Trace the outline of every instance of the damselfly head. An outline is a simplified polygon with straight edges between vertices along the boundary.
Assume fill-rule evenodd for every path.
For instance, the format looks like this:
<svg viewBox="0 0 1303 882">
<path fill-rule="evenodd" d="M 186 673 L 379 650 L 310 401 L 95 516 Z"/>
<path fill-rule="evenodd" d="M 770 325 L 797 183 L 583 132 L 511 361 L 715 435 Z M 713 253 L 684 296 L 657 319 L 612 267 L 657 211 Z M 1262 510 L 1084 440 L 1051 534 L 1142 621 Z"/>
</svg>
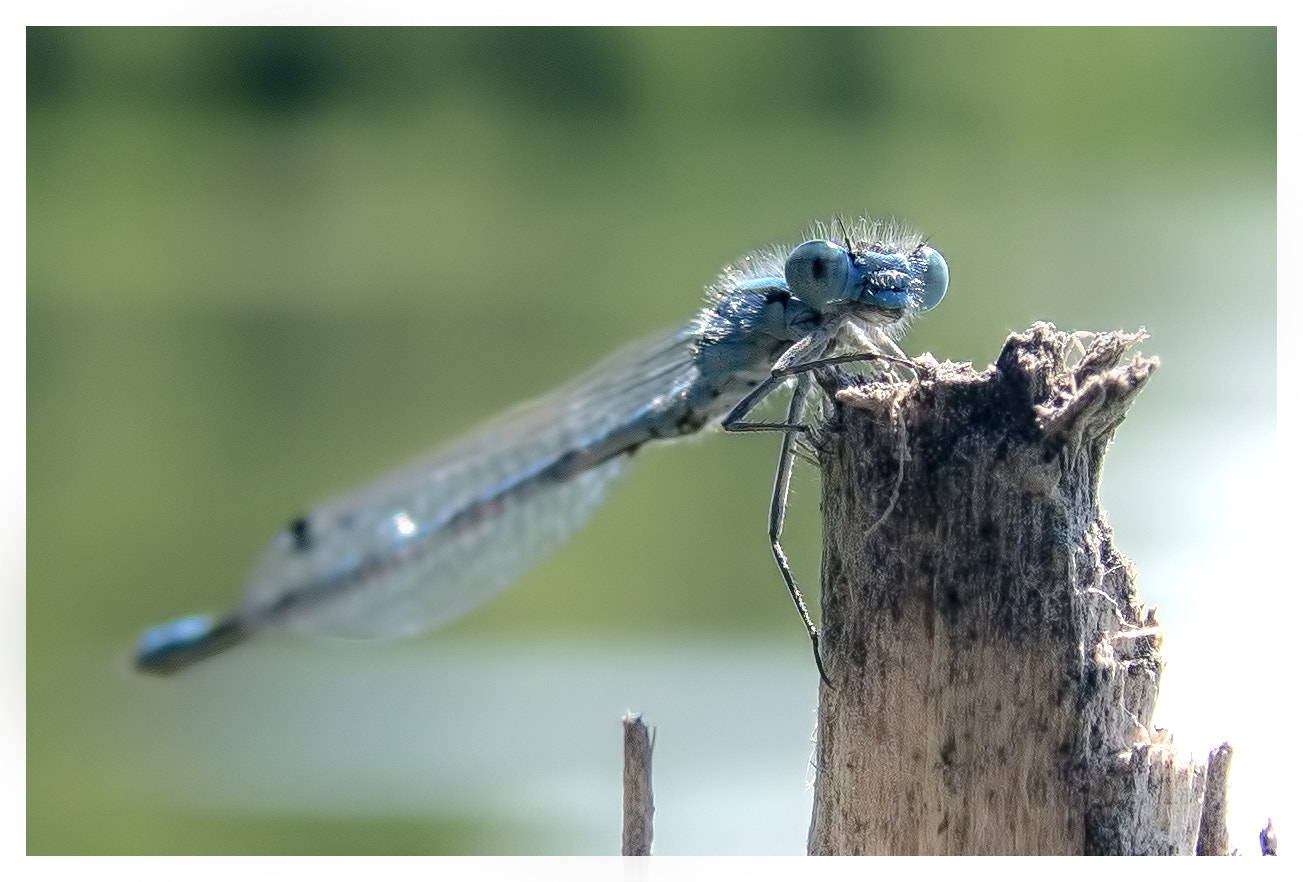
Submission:
<svg viewBox="0 0 1303 882">
<path fill-rule="evenodd" d="M 827 239 L 815 239 L 801 244 L 790 252 L 783 268 L 788 288 L 796 298 L 821 313 L 842 304 L 853 307 L 857 304 L 905 312 L 925 312 L 939 304 L 948 289 L 948 266 L 940 253 L 930 246 L 921 244 L 909 250 L 877 250 L 871 247 L 855 248 Z"/>
</svg>

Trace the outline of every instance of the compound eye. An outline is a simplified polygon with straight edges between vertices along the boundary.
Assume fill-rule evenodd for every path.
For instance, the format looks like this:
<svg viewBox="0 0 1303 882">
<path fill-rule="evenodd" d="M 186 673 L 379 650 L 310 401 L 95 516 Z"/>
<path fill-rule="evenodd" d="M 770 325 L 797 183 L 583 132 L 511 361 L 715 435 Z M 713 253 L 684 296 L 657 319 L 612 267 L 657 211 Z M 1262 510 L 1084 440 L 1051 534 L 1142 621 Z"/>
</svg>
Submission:
<svg viewBox="0 0 1303 882">
<path fill-rule="evenodd" d="M 833 301 L 848 299 L 851 281 L 854 271 L 849 253 L 839 243 L 823 240 L 812 240 L 797 246 L 789 255 L 785 264 L 785 279 L 794 297 L 816 310 L 822 310 Z"/>
<path fill-rule="evenodd" d="M 942 300 L 948 289 L 949 275 L 947 262 L 939 252 L 929 246 L 925 246 L 918 252 L 925 258 L 926 263 L 922 272 L 923 294 L 918 304 L 918 311 L 924 312 L 936 307 Z"/>
</svg>

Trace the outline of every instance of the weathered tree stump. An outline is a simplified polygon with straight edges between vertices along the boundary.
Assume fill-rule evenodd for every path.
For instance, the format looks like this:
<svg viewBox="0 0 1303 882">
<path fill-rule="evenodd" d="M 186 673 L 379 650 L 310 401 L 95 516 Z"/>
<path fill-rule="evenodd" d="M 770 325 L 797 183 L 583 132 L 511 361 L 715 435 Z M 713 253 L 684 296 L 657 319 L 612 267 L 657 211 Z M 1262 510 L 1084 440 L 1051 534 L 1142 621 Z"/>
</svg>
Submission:
<svg viewBox="0 0 1303 882">
<path fill-rule="evenodd" d="M 819 378 L 835 399 L 829 426 L 817 444 L 822 473 L 824 540 L 821 645 L 833 687 L 821 686 L 813 816 L 807 845 L 812 854 L 1193 854 L 1199 834 L 1206 766 L 1180 757 L 1165 732 L 1151 725 L 1162 665 L 1160 624 L 1137 598 L 1133 565 L 1117 551 L 1096 494 L 1104 452 L 1133 399 L 1157 366 L 1157 359 L 1126 361 L 1126 352 L 1143 334 L 1108 333 L 1082 339 L 1039 324 L 1009 339 L 995 365 L 984 372 L 923 357 L 916 379 L 849 385 L 846 374 L 829 372 Z M 1210 827 L 1210 848 L 1221 843 Z"/>
</svg>

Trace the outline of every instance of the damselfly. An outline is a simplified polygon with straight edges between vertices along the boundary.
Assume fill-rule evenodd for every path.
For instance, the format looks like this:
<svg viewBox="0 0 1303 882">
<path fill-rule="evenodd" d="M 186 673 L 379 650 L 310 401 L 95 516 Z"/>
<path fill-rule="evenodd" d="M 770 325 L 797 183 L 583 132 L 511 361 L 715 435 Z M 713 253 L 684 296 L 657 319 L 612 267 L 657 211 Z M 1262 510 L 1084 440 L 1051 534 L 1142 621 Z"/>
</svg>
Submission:
<svg viewBox="0 0 1303 882">
<path fill-rule="evenodd" d="M 777 431 L 783 436 L 769 519 L 770 546 L 811 640 L 822 677 L 817 634 L 779 541 L 797 441 L 808 430 L 801 420 L 816 369 L 838 362 L 874 358 L 905 359 L 895 342 L 913 316 L 937 306 L 948 288 L 948 266 L 939 252 L 899 224 L 863 221 L 817 228 L 797 247 L 758 250 L 727 267 L 707 292 L 707 303 L 684 328 L 644 340 L 615 354 L 578 379 L 479 428 L 422 460 L 297 518 L 276 537 L 253 571 L 242 604 L 226 617 L 191 616 L 148 630 L 138 642 L 137 665 L 150 673 L 172 673 L 262 633 L 279 629 L 373 638 L 409 635 L 436 627 L 479 606 L 557 548 L 590 517 L 637 450 L 646 443 L 678 438 L 717 424 L 729 431 Z M 762 400 L 789 384 L 794 387 L 784 422 L 749 422 L 744 419 Z"/>
</svg>

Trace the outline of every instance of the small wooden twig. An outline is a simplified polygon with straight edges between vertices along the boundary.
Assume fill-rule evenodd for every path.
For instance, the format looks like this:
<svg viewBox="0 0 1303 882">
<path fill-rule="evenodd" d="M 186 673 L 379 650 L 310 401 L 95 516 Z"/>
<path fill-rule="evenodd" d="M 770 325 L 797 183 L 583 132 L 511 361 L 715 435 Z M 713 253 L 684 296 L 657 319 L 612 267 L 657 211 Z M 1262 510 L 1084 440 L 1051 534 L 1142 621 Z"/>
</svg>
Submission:
<svg viewBox="0 0 1303 882">
<path fill-rule="evenodd" d="M 1227 822 L 1229 771 L 1234 750 L 1229 743 L 1224 743 L 1210 753 L 1207 765 L 1207 778 L 1196 851 L 1199 856 L 1225 856 L 1231 853 Z"/>
<path fill-rule="evenodd" d="M 1260 831 L 1260 845 L 1263 856 L 1277 856 L 1277 838 L 1271 818 L 1268 818 L 1268 822 L 1266 827 Z"/>
<path fill-rule="evenodd" d="M 651 854 L 654 808 L 651 781 L 651 769 L 654 735 L 641 720 L 641 715 L 628 712 L 623 718 L 623 811 L 622 856 L 646 856 Z"/>
</svg>

